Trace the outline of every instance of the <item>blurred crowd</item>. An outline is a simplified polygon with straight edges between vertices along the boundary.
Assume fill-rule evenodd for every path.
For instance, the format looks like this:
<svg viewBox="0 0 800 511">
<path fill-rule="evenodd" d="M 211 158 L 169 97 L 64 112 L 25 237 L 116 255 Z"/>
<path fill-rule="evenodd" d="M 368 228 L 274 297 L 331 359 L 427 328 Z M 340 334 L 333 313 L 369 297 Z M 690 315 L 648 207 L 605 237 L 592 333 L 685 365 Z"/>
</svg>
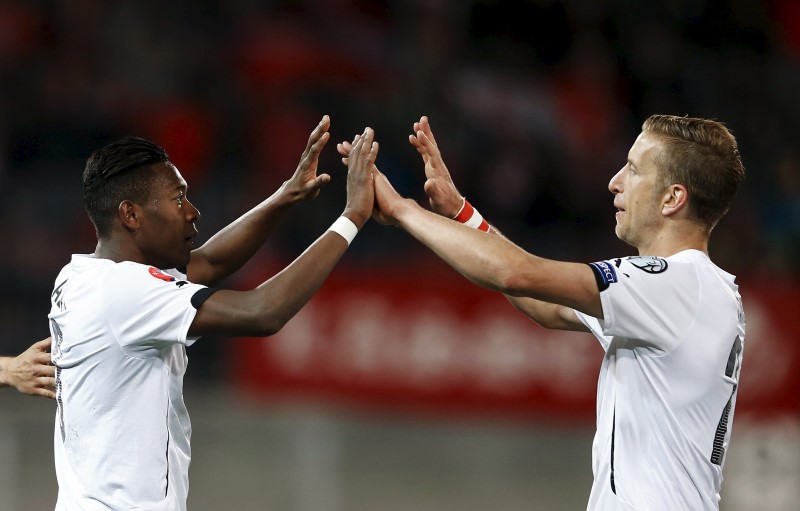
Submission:
<svg viewBox="0 0 800 511">
<path fill-rule="evenodd" d="M 653 112 L 708 117 L 724 121 L 737 137 L 748 176 L 730 213 L 712 235 L 711 255 L 722 267 L 738 275 L 771 278 L 797 277 L 800 267 L 800 3 L 793 0 L 665 0 L 657 3 L 620 0 L 309 0 L 289 1 L 249 0 L 203 1 L 0 0 L 0 241 L 0 353 L 12 353 L 47 335 L 46 317 L 53 280 L 71 253 L 94 251 L 94 232 L 83 209 L 80 174 L 90 151 L 127 133 L 147 137 L 164 146 L 190 185 L 189 196 L 201 211 L 200 238 L 205 238 L 275 190 L 294 171 L 310 131 L 325 113 L 332 117 L 331 139 L 320 166 L 334 178 L 316 201 L 296 207 L 248 272 L 291 259 L 329 226 L 344 206 L 344 169 L 333 146 L 372 125 L 381 144 L 378 165 L 403 193 L 424 202 L 422 164 L 406 139 L 419 115 L 428 115 L 449 168 L 462 193 L 507 236 L 525 248 L 549 257 L 587 261 L 632 253 L 613 236 L 614 211 L 606 183 L 622 165 L 644 119 Z M 422 265 L 430 259 L 421 246 L 397 230 L 370 224 L 354 243 L 343 264 L 390 266 L 406 272 L 410 260 Z"/>
</svg>

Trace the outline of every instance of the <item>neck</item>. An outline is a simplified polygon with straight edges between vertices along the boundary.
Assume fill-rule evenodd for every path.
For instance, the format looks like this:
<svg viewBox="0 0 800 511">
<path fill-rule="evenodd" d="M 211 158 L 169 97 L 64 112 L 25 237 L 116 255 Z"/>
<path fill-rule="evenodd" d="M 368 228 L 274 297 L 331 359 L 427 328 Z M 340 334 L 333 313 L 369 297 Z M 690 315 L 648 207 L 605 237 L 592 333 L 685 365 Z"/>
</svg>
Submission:
<svg viewBox="0 0 800 511">
<path fill-rule="evenodd" d="M 708 255 L 708 233 L 698 228 L 691 228 L 689 229 L 675 229 L 660 232 L 644 244 L 637 246 L 639 255 L 644 255 L 664 257 L 668 257 L 682 251 L 692 249 L 700 251 Z"/>
<path fill-rule="evenodd" d="M 95 258 L 106 259 L 119 263 L 125 261 L 142 262 L 141 257 L 137 255 L 139 251 L 133 251 L 128 247 L 112 239 L 99 239 L 94 254 Z"/>
</svg>

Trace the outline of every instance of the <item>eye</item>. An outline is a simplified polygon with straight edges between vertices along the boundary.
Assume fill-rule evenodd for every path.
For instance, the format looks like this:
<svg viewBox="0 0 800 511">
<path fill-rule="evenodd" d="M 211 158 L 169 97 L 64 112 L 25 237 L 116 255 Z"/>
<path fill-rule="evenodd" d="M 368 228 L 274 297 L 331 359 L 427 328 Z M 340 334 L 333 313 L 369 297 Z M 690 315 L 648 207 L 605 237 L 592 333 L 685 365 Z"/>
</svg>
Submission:
<svg viewBox="0 0 800 511">
<path fill-rule="evenodd" d="M 180 192 L 177 198 L 176 199 L 178 203 L 179 206 L 183 206 L 182 205 L 185 199 L 185 195 L 184 192 Z"/>
</svg>

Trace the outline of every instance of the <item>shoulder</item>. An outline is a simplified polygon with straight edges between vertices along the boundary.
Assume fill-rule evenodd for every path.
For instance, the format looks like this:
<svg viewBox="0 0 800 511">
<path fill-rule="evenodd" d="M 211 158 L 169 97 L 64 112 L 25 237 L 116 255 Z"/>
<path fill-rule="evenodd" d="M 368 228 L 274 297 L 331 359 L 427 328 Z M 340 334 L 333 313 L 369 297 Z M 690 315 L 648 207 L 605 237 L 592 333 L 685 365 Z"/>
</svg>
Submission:
<svg viewBox="0 0 800 511">
<path fill-rule="evenodd" d="M 649 280 L 673 280 L 677 278 L 689 278 L 696 277 L 699 266 L 708 261 L 707 255 L 697 252 L 705 257 L 705 260 L 697 257 L 693 254 L 686 254 L 682 252 L 668 257 L 650 256 L 631 256 L 615 260 L 617 266 L 626 277 L 634 279 L 641 278 Z"/>
</svg>

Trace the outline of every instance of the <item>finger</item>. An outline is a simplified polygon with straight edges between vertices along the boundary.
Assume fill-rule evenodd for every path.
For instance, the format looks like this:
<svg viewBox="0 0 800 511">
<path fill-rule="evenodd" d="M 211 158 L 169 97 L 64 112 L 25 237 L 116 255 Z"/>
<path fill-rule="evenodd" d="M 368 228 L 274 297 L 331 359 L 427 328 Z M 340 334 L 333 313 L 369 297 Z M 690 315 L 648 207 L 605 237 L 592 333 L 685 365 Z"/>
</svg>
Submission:
<svg viewBox="0 0 800 511">
<path fill-rule="evenodd" d="M 322 134 L 322 136 L 312 144 L 310 148 L 308 146 L 301 156 L 297 171 L 301 172 L 305 172 L 311 169 L 316 170 L 316 165 L 319 159 L 320 154 L 330 137 L 330 134 L 326 132 Z"/>
<path fill-rule="evenodd" d="M 330 132 L 325 132 L 314 142 L 308 152 L 313 155 L 318 155 L 322 150 L 322 149 L 326 144 L 330 137 Z"/>
<path fill-rule="evenodd" d="M 316 188 L 320 188 L 324 186 L 330 182 L 331 178 L 330 174 L 321 174 L 314 179 L 310 184 L 310 188 L 312 189 Z"/>
<path fill-rule="evenodd" d="M 438 145 L 433 134 L 428 117 L 423 115 L 420 120 L 420 130 L 424 132 L 434 146 L 438 148 Z"/>
<path fill-rule="evenodd" d="M 36 367 L 38 368 L 34 372 L 38 377 L 42 377 L 47 378 L 55 376 L 55 366 L 47 365 L 41 365 Z"/>
<path fill-rule="evenodd" d="M 422 158 L 424 164 L 428 165 L 427 164 L 429 160 L 429 155 L 425 148 L 416 136 L 412 134 L 413 135 L 409 135 L 409 141 L 415 148 L 418 152 Z"/>
<path fill-rule="evenodd" d="M 326 134 L 328 129 L 330 125 L 330 119 L 328 115 L 323 115 L 322 119 L 314 129 L 309 136 L 309 138 L 304 152 L 309 152 L 316 143 L 320 137 Z"/>
<path fill-rule="evenodd" d="M 441 162 L 441 155 L 437 147 L 433 141 L 429 138 L 425 132 L 421 130 L 417 133 L 417 137 L 428 158 L 433 159 L 435 163 Z"/>
<path fill-rule="evenodd" d="M 51 357 L 50 353 L 43 353 L 39 352 L 41 353 L 36 353 L 33 357 L 33 362 L 42 365 L 49 366 L 51 362 Z"/>
<path fill-rule="evenodd" d="M 32 348 L 42 351 L 48 351 L 51 346 L 52 337 L 48 337 L 47 338 L 37 342 L 32 345 Z"/>
<path fill-rule="evenodd" d="M 30 395 L 32 395 L 55 399 L 56 395 L 54 391 L 55 386 L 53 382 L 53 385 L 49 385 L 43 388 L 37 388 L 31 389 Z"/>
<path fill-rule="evenodd" d="M 374 164 L 377 158 L 379 150 L 379 144 L 377 141 L 373 141 L 370 147 L 369 152 L 367 156 L 367 163 L 369 167 L 371 172 L 373 173 L 378 171 Z"/>
<path fill-rule="evenodd" d="M 361 136 L 357 136 L 349 155 L 350 159 L 357 158 L 353 163 L 357 166 L 361 164 L 368 149 L 369 145 L 372 141 L 372 132 L 371 128 L 367 127 Z"/>
</svg>

